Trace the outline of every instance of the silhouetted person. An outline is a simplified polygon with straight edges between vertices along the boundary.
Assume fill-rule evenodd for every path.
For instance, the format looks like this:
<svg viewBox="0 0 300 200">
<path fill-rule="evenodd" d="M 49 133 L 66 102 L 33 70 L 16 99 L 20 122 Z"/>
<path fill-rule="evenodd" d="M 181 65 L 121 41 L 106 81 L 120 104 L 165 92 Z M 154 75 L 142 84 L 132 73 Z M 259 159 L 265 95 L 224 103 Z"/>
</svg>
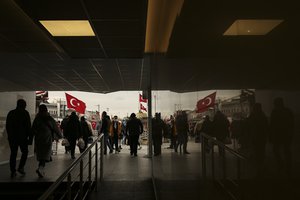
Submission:
<svg viewBox="0 0 300 200">
<path fill-rule="evenodd" d="M 163 120 L 161 118 L 160 113 L 155 113 L 155 117 L 152 120 L 152 135 L 154 150 L 154 156 L 157 156 L 161 154 L 161 149 L 163 133 L 166 129 L 165 128 L 165 124 Z"/>
<path fill-rule="evenodd" d="M 81 129 L 79 119 L 75 112 L 72 112 L 71 115 L 70 115 L 64 131 L 64 136 L 66 137 L 70 144 L 69 149 L 71 153 L 71 158 L 74 159 L 75 159 L 75 152 L 76 142 L 79 137 L 80 131 Z"/>
<path fill-rule="evenodd" d="M 274 107 L 271 114 L 270 125 L 270 141 L 273 145 L 273 149 L 278 165 L 279 171 L 286 170 L 288 176 L 292 175 L 291 174 L 291 166 L 292 162 L 291 147 L 294 131 L 294 116 L 291 110 L 285 107 L 282 98 L 276 98 L 274 101 Z M 284 156 L 284 159 L 281 154 L 282 152 Z"/>
<path fill-rule="evenodd" d="M 64 119 L 62 120 L 60 128 L 61 128 L 63 134 L 64 136 L 64 131 L 66 127 L 69 117 L 69 115 L 66 115 Z M 65 153 L 67 154 L 69 151 L 69 146 L 65 146 Z"/>
<path fill-rule="evenodd" d="M 183 153 L 185 154 L 189 154 L 189 152 L 187 150 L 188 135 L 189 127 L 187 119 L 187 116 L 185 112 L 183 110 L 176 118 L 175 124 L 176 124 L 177 135 L 178 139 L 178 143 L 177 143 L 175 148 L 175 152 L 177 152 L 178 146 L 179 146 L 181 153 L 181 148 L 183 145 Z"/>
<path fill-rule="evenodd" d="M 268 130 L 268 121 L 266 116 L 262 110 L 261 104 L 259 103 L 255 103 L 253 107 L 253 109 L 249 117 L 248 122 L 248 129 L 251 139 L 251 144 L 253 151 L 254 161 L 255 161 L 257 177 L 263 175 L 263 170 L 265 155 L 265 148 L 267 140 Z"/>
<path fill-rule="evenodd" d="M 88 138 L 93 135 L 92 134 L 91 129 L 90 129 L 88 124 L 84 116 L 83 115 L 80 119 L 80 129 L 79 138 L 82 138 L 84 142 L 84 148 L 80 148 L 79 146 L 79 149 L 80 153 L 85 152 L 83 151 L 87 148 L 88 142 Z"/>
<path fill-rule="evenodd" d="M 110 150 L 110 154 L 111 153 L 113 152 L 111 144 L 109 140 L 109 135 L 110 121 L 109 117 L 108 117 L 106 112 L 104 111 L 103 110 L 102 115 L 101 128 L 100 133 L 103 133 L 104 135 L 104 153 L 106 156 L 107 152 L 107 146 Z"/>
<path fill-rule="evenodd" d="M 204 133 L 211 136 L 213 135 L 213 125 L 208 115 L 206 115 L 204 119 L 203 123 L 200 130 L 200 134 L 203 133 Z M 209 144 L 207 139 L 205 138 L 203 139 L 205 140 L 200 142 L 204 142 L 206 145 L 206 149 L 204 150 L 209 153 L 211 148 L 212 148 L 210 144 Z"/>
<path fill-rule="evenodd" d="M 38 168 L 36 171 L 39 177 L 44 177 L 45 173 L 44 169 L 46 162 L 50 162 L 51 160 L 52 148 L 52 142 L 61 138 L 62 138 L 61 132 L 60 131 L 55 121 L 50 115 L 48 112 L 46 105 L 43 104 L 39 106 L 39 111 L 35 118 L 33 122 L 32 131 L 34 136 L 35 142 L 35 151 L 36 157 L 39 162 Z"/>
<path fill-rule="evenodd" d="M 130 116 L 130 118 L 128 121 L 126 125 L 126 133 L 128 133 L 130 141 L 130 152 L 131 156 L 137 156 L 137 150 L 139 135 L 143 133 L 143 127 L 142 122 L 138 119 L 137 119 L 135 114 L 133 112 Z"/>
<path fill-rule="evenodd" d="M 226 136 L 227 137 L 229 137 L 229 125 L 230 125 L 229 121 L 225 115 L 220 111 L 217 111 L 214 117 L 213 122 L 213 134 L 216 138 L 218 140 L 224 143 L 225 143 Z M 220 154 L 223 153 L 222 147 L 221 149 L 219 145 L 219 152 Z"/>
<path fill-rule="evenodd" d="M 31 121 L 29 113 L 25 110 L 26 106 L 26 101 L 22 99 L 17 100 L 17 105 L 16 109 L 10 111 L 7 116 L 6 121 L 6 129 L 8 137 L 9 144 L 11 152 L 10 157 L 10 165 L 11 177 L 15 177 L 16 175 L 16 159 L 19 146 L 22 153 L 18 168 L 18 172 L 23 175 L 25 175 L 24 166 L 25 166 L 28 154 L 28 145 L 32 145 Z"/>
<path fill-rule="evenodd" d="M 210 119 L 208 115 L 206 115 L 203 122 L 202 126 L 200 130 L 200 132 L 203 132 L 211 136 L 212 136 L 213 127 L 212 126 L 212 121 L 211 123 Z"/>
<path fill-rule="evenodd" d="M 114 116 L 112 123 L 112 131 L 113 143 L 112 147 L 114 144 L 115 148 L 115 153 L 116 153 L 120 152 L 119 145 L 119 137 L 121 134 L 121 123 L 119 121 L 117 116 Z"/>
<path fill-rule="evenodd" d="M 169 125 L 170 127 L 170 138 L 171 140 L 170 147 L 168 148 L 175 149 L 176 144 L 177 140 L 177 137 L 175 125 L 175 120 L 173 116 L 171 114 L 170 119 Z"/>
</svg>

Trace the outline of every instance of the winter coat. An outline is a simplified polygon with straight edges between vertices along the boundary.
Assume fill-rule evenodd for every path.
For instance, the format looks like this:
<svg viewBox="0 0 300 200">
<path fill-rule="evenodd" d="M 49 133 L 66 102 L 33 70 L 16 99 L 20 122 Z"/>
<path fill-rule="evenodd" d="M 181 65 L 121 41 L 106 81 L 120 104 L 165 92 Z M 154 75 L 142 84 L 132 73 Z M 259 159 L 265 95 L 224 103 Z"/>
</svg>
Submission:
<svg viewBox="0 0 300 200">
<path fill-rule="evenodd" d="M 42 114 L 39 113 L 34 120 L 32 127 L 33 135 L 34 135 L 35 147 L 35 151 L 37 159 L 37 160 L 41 160 L 50 161 L 50 159 L 52 151 L 52 143 L 54 139 L 58 139 L 62 137 L 61 133 L 59 130 L 55 121 L 48 113 Z"/>
<path fill-rule="evenodd" d="M 128 132 L 129 134 L 127 135 L 132 136 L 137 136 L 141 134 L 142 132 L 143 134 L 143 126 L 140 120 L 136 118 L 132 118 L 127 122 L 126 129 L 126 133 Z"/>
<path fill-rule="evenodd" d="M 9 141 L 14 142 L 21 143 L 19 144 L 26 143 L 32 143 L 32 141 L 31 122 L 29 112 L 24 109 L 18 108 L 9 112 L 7 116 L 6 123 L 6 127 L 8 138 Z"/>
<path fill-rule="evenodd" d="M 66 126 L 64 130 L 64 136 L 70 141 L 76 141 L 79 137 L 81 128 L 80 125 L 79 118 L 75 115 L 70 115 L 69 120 L 67 122 Z"/>
</svg>

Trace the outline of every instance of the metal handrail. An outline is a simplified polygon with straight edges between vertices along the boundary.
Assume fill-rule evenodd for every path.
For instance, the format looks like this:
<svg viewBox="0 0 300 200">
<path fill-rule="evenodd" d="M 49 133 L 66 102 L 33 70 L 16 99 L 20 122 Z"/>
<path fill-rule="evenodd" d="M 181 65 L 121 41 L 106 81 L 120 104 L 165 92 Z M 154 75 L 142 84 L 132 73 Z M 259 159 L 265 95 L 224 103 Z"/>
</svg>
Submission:
<svg viewBox="0 0 300 200">
<path fill-rule="evenodd" d="M 66 193 L 68 197 L 66 198 L 71 199 L 71 192 L 70 190 L 72 178 L 71 180 L 71 172 L 73 172 L 76 166 L 80 165 L 80 179 L 82 182 L 83 170 L 83 165 L 82 163 L 84 158 L 88 153 L 89 157 L 89 162 L 91 166 L 91 151 L 94 146 L 95 148 L 95 153 L 94 151 L 95 159 L 95 184 L 96 184 L 95 188 L 97 189 L 98 163 L 98 150 L 99 150 L 98 146 L 98 142 L 100 142 L 100 182 L 102 180 L 103 174 L 103 163 L 102 164 L 101 162 L 103 162 L 103 149 L 104 139 L 103 134 L 100 134 L 91 145 L 87 147 L 87 148 L 67 169 L 43 194 L 39 197 L 39 200 L 44 200 L 50 197 L 65 179 L 67 178 L 68 185 L 68 189 Z M 81 199 L 83 195 L 81 190 L 80 193 Z M 89 175 L 90 177 L 91 173 L 89 170 Z M 80 186 L 82 183 L 81 181 Z"/>
<path fill-rule="evenodd" d="M 247 159 L 245 156 L 227 146 L 223 143 L 215 138 L 202 132 L 201 135 L 201 142 L 202 162 L 202 175 L 203 179 L 206 179 L 206 149 L 207 141 L 208 141 L 212 142 L 211 155 L 211 164 L 212 172 L 211 170 L 213 180 L 215 180 L 215 170 L 214 151 L 214 147 L 213 149 L 214 144 L 218 145 L 219 147 L 223 149 L 223 151 L 218 153 L 221 153 L 222 159 L 222 165 L 223 179 L 225 180 L 229 180 L 227 177 L 226 170 L 226 162 L 225 151 L 229 152 L 230 153 L 237 158 L 237 163 L 236 161 L 237 167 L 237 179 L 240 180 L 241 176 L 241 161 L 246 161 Z M 233 199 L 239 199 L 232 192 L 228 190 L 224 184 L 219 180 L 217 182 L 222 186 L 231 197 Z M 235 184 L 236 187 L 239 187 L 239 184 L 235 183 L 234 181 L 230 180 L 230 181 Z"/>
<path fill-rule="evenodd" d="M 211 141 L 217 145 L 223 148 L 232 154 L 241 159 L 246 160 L 246 157 L 235 150 L 227 146 L 223 143 L 215 138 L 207 134 L 202 132 L 201 135 L 207 139 Z"/>
</svg>

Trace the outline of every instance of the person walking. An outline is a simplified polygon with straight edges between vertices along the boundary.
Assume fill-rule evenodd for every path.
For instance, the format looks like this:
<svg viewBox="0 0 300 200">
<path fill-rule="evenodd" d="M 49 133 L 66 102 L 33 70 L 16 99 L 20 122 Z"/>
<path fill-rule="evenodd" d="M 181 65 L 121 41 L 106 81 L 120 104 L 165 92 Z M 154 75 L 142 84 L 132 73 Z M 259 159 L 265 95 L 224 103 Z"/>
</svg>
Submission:
<svg viewBox="0 0 300 200">
<path fill-rule="evenodd" d="M 126 128 L 126 133 L 128 133 L 130 141 L 130 154 L 133 158 L 134 155 L 136 158 L 137 154 L 137 149 L 139 137 L 139 135 L 143 133 L 143 126 L 141 121 L 137 118 L 136 117 L 135 113 L 132 113 L 130 116 L 130 118 L 127 123 Z"/>
<path fill-rule="evenodd" d="M 31 122 L 30 116 L 28 111 L 26 111 L 26 101 L 22 99 L 18 99 L 16 109 L 10 111 L 7 116 L 6 121 L 6 129 L 11 153 L 10 156 L 10 165 L 11 177 L 15 177 L 17 175 L 16 172 L 17 171 L 22 175 L 26 175 L 24 168 L 27 159 L 28 153 L 28 145 L 32 145 L 32 141 Z M 18 170 L 16 170 L 16 159 L 18 151 L 18 148 L 20 148 L 22 155 L 19 163 Z"/>
<path fill-rule="evenodd" d="M 111 133 L 112 132 L 113 143 L 112 147 L 114 144 L 115 148 L 115 153 L 116 153 L 120 152 L 119 145 L 119 138 L 121 134 L 121 123 L 119 121 L 117 116 L 114 116 L 111 127 L 112 127 Z"/>
<path fill-rule="evenodd" d="M 274 107 L 271 113 L 270 124 L 270 141 L 273 145 L 273 150 L 278 166 L 278 170 L 280 173 L 285 172 L 291 178 L 292 157 L 291 152 L 291 146 L 293 138 L 294 132 L 294 115 L 290 109 L 285 106 L 282 98 L 278 97 L 278 98 L 274 99 Z"/>
<path fill-rule="evenodd" d="M 82 138 L 84 142 L 84 146 L 82 149 L 79 145 L 79 149 L 80 153 L 85 152 L 83 151 L 87 148 L 88 142 L 88 138 L 92 136 L 92 132 L 84 116 L 83 115 L 80 119 L 80 129 L 79 138 Z"/>
<path fill-rule="evenodd" d="M 248 124 L 248 130 L 251 137 L 251 145 L 253 150 L 253 154 L 256 170 L 256 176 L 260 178 L 263 174 L 263 169 L 265 157 L 265 149 L 267 140 L 268 130 L 268 121 L 266 116 L 262 110 L 261 104 L 259 103 L 255 103 L 252 111 L 250 114 Z"/>
<path fill-rule="evenodd" d="M 166 130 L 164 121 L 161 118 L 160 113 L 155 113 L 155 117 L 152 120 L 152 135 L 154 150 L 154 156 L 162 155 L 161 154 L 161 149 L 163 133 Z"/>
<path fill-rule="evenodd" d="M 66 124 L 66 126 L 64 130 L 64 135 L 67 139 L 68 140 L 70 145 L 68 149 L 70 150 L 71 154 L 71 158 L 74 159 L 75 159 L 75 152 L 76 142 L 79 137 L 80 131 L 81 129 L 79 119 L 77 115 L 76 116 L 76 112 L 72 112 Z"/>
<path fill-rule="evenodd" d="M 104 110 L 102 113 L 102 117 L 100 133 L 103 133 L 104 135 L 104 155 L 108 154 L 107 153 L 107 146 L 110 150 L 110 153 L 114 152 L 113 151 L 111 144 L 109 140 L 109 136 L 110 122 L 109 116 L 107 116 L 107 114 Z"/>
<path fill-rule="evenodd" d="M 66 115 L 62 121 L 61 124 L 60 128 L 61 128 L 63 135 L 64 137 L 65 135 L 65 129 L 69 119 L 69 115 Z M 65 153 L 66 155 L 69 151 L 69 146 L 65 146 Z"/>
<path fill-rule="evenodd" d="M 176 119 L 175 124 L 176 122 L 176 128 L 178 136 L 178 144 L 177 142 L 175 149 L 175 151 L 176 153 L 179 145 L 180 152 L 181 154 L 182 148 L 183 145 L 183 153 L 186 154 L 190 154 L 187 150 L 188 135 L 189 127 L 186 113 L 183 111 L 182 111 L 177 115 Z"/>
<path fill-rule="evenodd" d="M 45 176 L 45 172 L 44 170 L 46 162 L 48 162 L 52 161 L 51 155 L 52 153 L 52 142 L 61 138 L 62 138 L 61 132 L 60 131 L 55 121 L 50 115 L 48 112 L 46 105 L 43 104 L 39 106 L 39 110 L 33 122 L 32 129 L 33 134 L 35 143 L 35 151 L 36 157 L 39 162 L 38 169 L 36 169 L 36 172 L 40 178 Z"/>
</svg>

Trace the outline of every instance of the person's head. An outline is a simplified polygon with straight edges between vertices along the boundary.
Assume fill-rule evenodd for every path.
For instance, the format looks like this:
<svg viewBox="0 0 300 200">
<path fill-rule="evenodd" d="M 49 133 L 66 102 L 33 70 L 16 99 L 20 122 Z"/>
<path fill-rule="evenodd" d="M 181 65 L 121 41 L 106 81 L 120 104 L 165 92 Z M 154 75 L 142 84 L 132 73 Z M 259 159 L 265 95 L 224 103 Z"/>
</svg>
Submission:
<svg viewBox="0 0 300 200">
<path fill-rule="evenodd" d="M 45 104 L 41 104 L 40 106 L 39 104 L 39 113 L 47 113 L 48 112 L 47 107 Z"/>
<path fill-rule="evenodd" d="M 119 118 L 116 116 L 115 115 L 113 119 L 116 120 Z"/>
<path fill-rule="evenodd" d="M 25 109 L 26 107 L 26 101 L 23 99 L 18 99 L 17 102 L 17 108 L 20 109 Z"/>
<path fill-rule="evenodd" d="M 76 112 L 73 111 L 71 114 L 71 116 L 76 116 Z"/>
<path fill-rule="evenodd" d="M 160 118 L 159 113 L 155 113 L 155 118 L 158 119 Z"/>
<path fill-rule="evenodd" d="M 282 98 L 280 97 L 278 97 L 274 99 L 274 107 L 277 108 L 283 108 L 284 107 L 284 103 Z"/>
<path fill-rule="evenodd" d="M 85 117 L 83 116 L 81 116 L 80 120 L 83 121 L 85 121 Z"/>
<path fill-rule="evenodd" d="M 136 116 L 135 112 L 134 114 L 133 112 L 130 116 L 131 119 L 135 118 Z"/>
<path fill-rule="evenodd" d="M 105 118 L 107 115 L 106 111 L 103 111 L 102 114 L 102 118 Z"/>
</svg>

